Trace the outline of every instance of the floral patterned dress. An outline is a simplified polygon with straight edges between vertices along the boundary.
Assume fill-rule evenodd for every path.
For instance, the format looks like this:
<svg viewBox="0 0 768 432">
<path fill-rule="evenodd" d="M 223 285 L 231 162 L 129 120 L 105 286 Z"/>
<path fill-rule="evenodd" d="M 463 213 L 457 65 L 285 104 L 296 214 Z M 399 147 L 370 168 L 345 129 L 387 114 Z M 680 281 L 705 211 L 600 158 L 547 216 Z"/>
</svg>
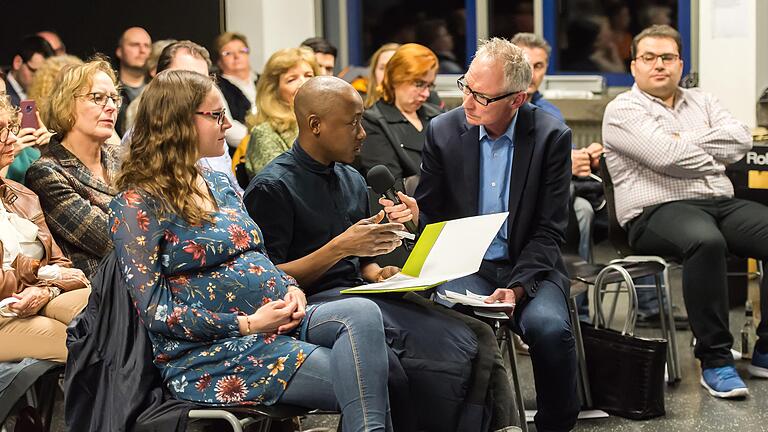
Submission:
<svg viewBox="0 0 768 432">
<path fill-rule="evenodd" d="M 159 215 L 153 199 L 141 191 L 131 190 L 120 193 L 110 204 L 111 233 L 122 271 L 140 317 L 152 339 L 156 364 L 171 392 L 179 399 L 214 405 L 273 404 L 279 399 L 293 374 L 316 346 L 287 335 L 240 335 L 237 316 L 252 313 L 262 305 L 284 297 L 289 285 L 296 285 L 296 281 L 277 268 L 267 257 L 259 228 L 248 215 L 226 177 L 217 172 L 204 172 L 204 177 L 219 209 L 212 213 L 216 222 L 192 226 L 176 215 Z"/>
</svg>

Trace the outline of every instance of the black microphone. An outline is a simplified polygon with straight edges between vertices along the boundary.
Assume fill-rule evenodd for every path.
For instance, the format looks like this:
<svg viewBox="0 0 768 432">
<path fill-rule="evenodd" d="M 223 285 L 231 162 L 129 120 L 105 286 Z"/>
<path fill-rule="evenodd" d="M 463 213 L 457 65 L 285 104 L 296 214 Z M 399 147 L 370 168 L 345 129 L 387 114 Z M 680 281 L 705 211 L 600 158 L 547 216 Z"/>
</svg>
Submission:
<svg viewBox="0 0 768 432">
<path fill-rule="evenodd" d="M 401 201 L 398 196 L 395 187 L 395 180 L 389 169 L 384 165 L 376 165 L 369 170 L 367 174 L 367 181 L 370 186 L 377 194 L 381 195 L 397 204 L 401 204 Z M 402 223 L 408 231 L 414 234 L 418 234 L 418 229 L 413 220 Z"/>
</svg>

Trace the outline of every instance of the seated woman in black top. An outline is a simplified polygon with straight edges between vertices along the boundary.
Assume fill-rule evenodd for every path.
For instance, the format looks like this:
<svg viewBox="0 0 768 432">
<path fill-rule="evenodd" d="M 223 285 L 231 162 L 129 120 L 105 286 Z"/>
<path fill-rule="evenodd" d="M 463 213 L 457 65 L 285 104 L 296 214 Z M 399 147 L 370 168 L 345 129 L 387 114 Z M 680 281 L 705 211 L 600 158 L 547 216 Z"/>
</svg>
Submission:
<svg viewBox="0 0 768 432">
<path fill-rule="evenodd" d="M 437 56 L 426 47 L 416 44 L 406 44 L 399 47 L 387 64 L 382 82 L 378 86 L 381 97 L 372 107 L 365 111 L 363 118 L 363 126 L 367 134 L 359 159 L 355 163 L 356 168 L 364 175 L 374 166 L 381 164 L 387 166 L 395 178 L 406 191 L 412 191 L 418 182 L 419 169 L 426 128 L 430 120 L 442 112 L 439 107 L 426 102 L 434 85 L 438 64 Z"/>
</svg>

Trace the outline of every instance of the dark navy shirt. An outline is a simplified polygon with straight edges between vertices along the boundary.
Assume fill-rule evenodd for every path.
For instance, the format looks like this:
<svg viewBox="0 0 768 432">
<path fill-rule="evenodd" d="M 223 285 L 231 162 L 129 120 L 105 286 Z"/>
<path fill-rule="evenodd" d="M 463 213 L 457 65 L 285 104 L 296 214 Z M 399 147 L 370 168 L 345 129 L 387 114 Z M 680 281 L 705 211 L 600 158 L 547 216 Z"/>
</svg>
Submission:
<svg viewBox="0 0 768 432">
<path fill-rule="evenodd" d="M 244 201 L 248 212 L 261 229 L 269 258 L 276 264 L 288 262 L 307 256 L 323 246 L 358 221 L 369 216 L 369 212 L 366 183 L 361 175 L 352 167 L 339 163 L 324 165 L 311 158 L 301 147 L 297 139 L 291 149 L 272 160 L 252 181 L 245 192 Z M 335 264 L 311 286 L 301 286 L 309 296 L 331 288 L 359 286 L 364 283 L 360 273 L 361 259 L 357 257 L 347 257 Z M 365 264 L 371 260 L 363 258 Z"/>
<path fill-rule="evenodd" d="M 553 104 L 544 98 L 540 92 L 536 91 L 531 98 L 530 103 L 538 107 L 551 114 L 562 122 L 565 122 L 562 114 L 560 110 Z"/>
</svg>

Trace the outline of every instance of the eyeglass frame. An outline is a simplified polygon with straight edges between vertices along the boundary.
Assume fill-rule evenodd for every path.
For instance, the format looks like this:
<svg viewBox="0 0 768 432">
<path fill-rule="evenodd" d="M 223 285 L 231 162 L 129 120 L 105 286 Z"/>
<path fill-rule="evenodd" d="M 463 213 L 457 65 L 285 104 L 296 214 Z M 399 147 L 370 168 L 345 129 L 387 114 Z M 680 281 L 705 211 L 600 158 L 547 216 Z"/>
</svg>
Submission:
<svg viewBox="0 0 768 432">
<path fill-rule="evenodd" d="M 226 50 L 221 52 L 220 56 L 223 57 L 227 57 L 234 54 L 238 53 L 243 55 L 247 55 L 250 53 L 250 49 L 248 47 L 244 47 L 237 50 Z"/>
<path fill-rule="evenodd" d="M 430 92 L 434 91 L 436 87 L 436 85 L 434 82 L 430 83 L 420 79 L 417 79 L 410 82 L 415 86 L 413 87 L 415 87 L 420 90 L 429 89 Z"/>
<path fill-rule="evenodd" d="M 669 65 L 680 59 L 680 55 L 675 53 L 664 53 L 660 54 L 650 53 L 645 53 L 645 54 L 634 57 L 633 60 L 636 61 L 640 59 L 642 63 L 648 66 L 654 66 L 660 58 L 663 64 L 668 66 Z M 653 59 L 650 61 L 646 61 L 645 56 L 653 56 Z M 664 60 L 664 56 L 674 56 L 667 61 Z"/>
<path fill-rule="evenodd" d="M 90 96 L 91 102 L 98 106 L 106 107 L 107 103 L 107 100 L 111 100 L 115 106 L 115 108 L 119 110 L 121 107 L 123 102 L 123 98 L 120 94 L 116 94 L 112 95 L 102 92 L 91 92 L 83 94 L 73 96 L 76 98 Z M 101 95 L 105 96 L 104 104 L 100 104 L 95 101 L 95 95 Z"/>
<path fill-rule="evenodd" d="M 39 68 L 33 68 L 29 63 L 29 61 L 24 61 L 23 64 L 29 69 L 32 74 L 34 74 L 37 72 Z"/>
<path fill-rule="evenodd" d="M 214 118 L 219 126 L 222 126 L 226 117 L 226 108 L 223 108 L 219 111 L 198 111 L 194 112 L 194 114 L 206 116 Z"/>
<path fill-rule="evenodd" d="M 0 144 L 5 145 L 11 132 L 16 136 L 19 132 L 21 128 L 20 123 L 14 122 L 4 127 L 0 128 Z"/>
<path fill-rule="evenodd" d="M 525 90 L 516 91 L 507 93 L 499 96 L 490 98 L 486 96 L 480 94 L 471 89 L 465 82 L 465 75 L 463 75 L 457 79 L 457 85 L 462 94 L 467 95 L 471 95 L 475 101 L 479 104 L 483 106 L 487 106 L 494 102 L 510 97 L 510 96 L 524 92 Z M 481 98 L 486 101 L 484 102 L 477 98 Z M 468 92 L 464 92 L 465 88 Z"/>
</svg>

